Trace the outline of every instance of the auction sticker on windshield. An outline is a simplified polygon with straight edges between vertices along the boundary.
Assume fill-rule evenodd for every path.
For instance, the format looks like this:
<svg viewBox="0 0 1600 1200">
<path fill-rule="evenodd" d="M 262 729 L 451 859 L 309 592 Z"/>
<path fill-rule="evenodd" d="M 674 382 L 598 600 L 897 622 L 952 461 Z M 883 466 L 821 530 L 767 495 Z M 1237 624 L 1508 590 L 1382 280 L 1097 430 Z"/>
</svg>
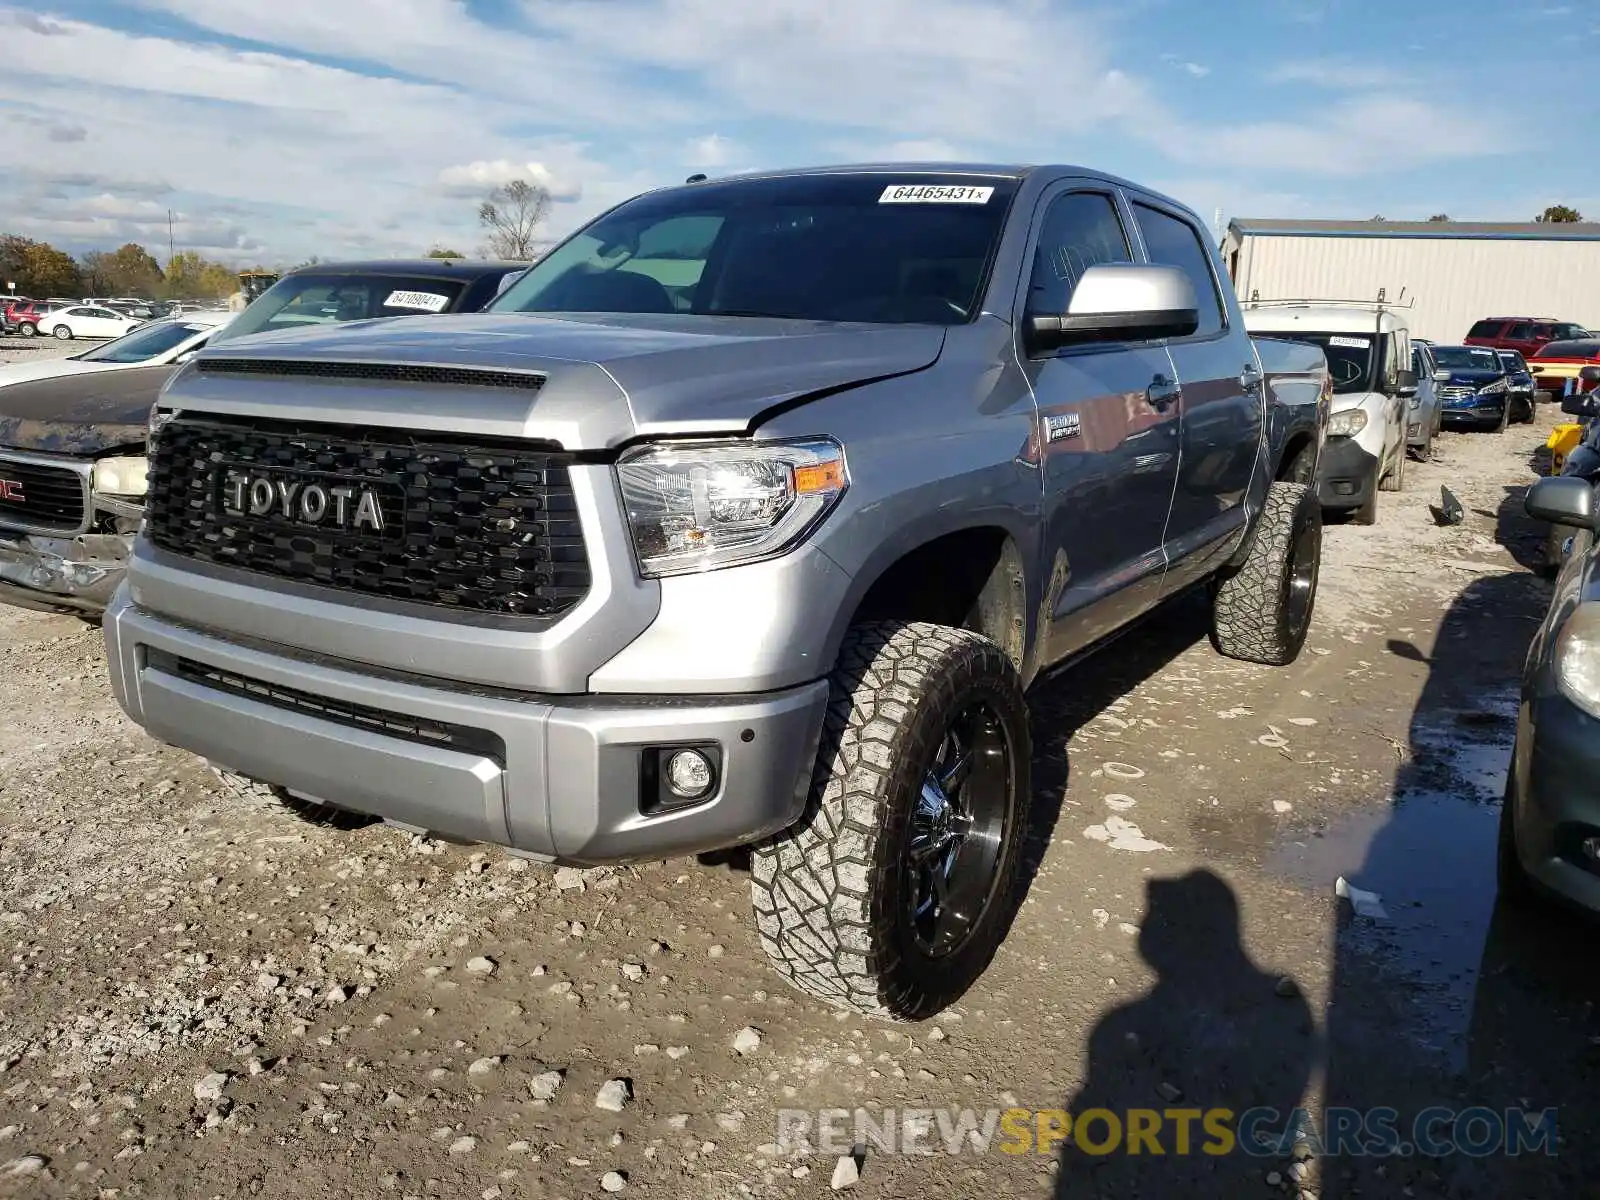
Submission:
<svg viewBox="0 0 1600 1200">
<path fill-rule="evenodd" d="M 383 307 L 415 309 L 437 313 L 443 310 L 449 304 L 449 296 L 424 292 L 397 290 L 390 293 L 384 303 Z"/>
<path fill-rule="evenodd" d="M 1371 340 L 1366 338 L 1338 336 L 1331 336 L 1328 340 L 1328 346 L 1355 349 L 1368 349 L 1371 345 Z"/>
<path fill-rule="evenodd" d="M 878 203 L 951 203 L 984 204 L 989 201 L 995 189 L 991 186 L 907 185 L 891 185 L 884 190 Z"/>
</svg>

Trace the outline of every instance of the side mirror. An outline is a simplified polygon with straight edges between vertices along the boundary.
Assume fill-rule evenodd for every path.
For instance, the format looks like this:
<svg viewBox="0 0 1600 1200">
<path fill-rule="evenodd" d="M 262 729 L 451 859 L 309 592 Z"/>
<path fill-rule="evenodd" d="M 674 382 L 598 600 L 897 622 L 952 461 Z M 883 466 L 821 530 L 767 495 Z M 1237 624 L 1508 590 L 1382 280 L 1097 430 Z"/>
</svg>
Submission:
<svg viewBox="0 0 1600 1200">
<path fill-rule="evenodd" d="M 1103 342 L 1134 341 L 1187 336 L 1196 332 L 1199 322 L 1198 304 L 1193 286 L 1184 272 L 1175 267 L 1128 264 L 1104 264 L 1087 268 L 1074 289 L 1065 315 L 1032 315 L 1025 319 L 1024 337 L 1030 350 Z"/>
<path fill-rule="evenodd" d="M 1432 378 L 1436 382 L 1448 382 L 1451 377 L 1449 370 L 1438 369 L 1433 372 Z"/>
<path fill-rule="evenodd" d="M 1562 411 L 1566 414 L 1588 418 L 1600 415 L 1600 396 L 1593 392 L 1567 396 L 1562 403 Z"/>
<path fill-rule="evenodd" d="M 1595 504 L 1593 487 L 1587 480 L 1568 476 L 1545 477 L 1535 482 L 1526 495 L 1525 509 L 1529 516 L 1561 526 L 1590 530 L 1595 530 Z"/>
<path fill-rule="evenodd" d="M 1410 369 L 1398 369 L 1396 373 L 1396 392 L 1400 395 L 1412 395 L 1417 392 L 1419 383 L 1417 373 Z"/>
</svg>

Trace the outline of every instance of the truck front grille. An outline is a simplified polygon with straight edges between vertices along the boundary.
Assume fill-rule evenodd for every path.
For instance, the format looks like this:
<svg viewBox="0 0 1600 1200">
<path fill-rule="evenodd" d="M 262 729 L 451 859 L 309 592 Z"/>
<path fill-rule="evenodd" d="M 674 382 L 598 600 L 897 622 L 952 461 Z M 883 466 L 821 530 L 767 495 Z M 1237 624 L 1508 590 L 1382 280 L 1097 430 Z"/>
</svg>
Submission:
<svg viewBox="0 0 1600 1200">
<path fill-rule="evenodd" d="M 156 547 L 200 561 L 354 593 L 478 613 L 550 618 L 572 609 L 590 589 L 590 572 L 570 477 L 571 457 L 543 444 L 416 432 L 283 421 L 179 416 L 161 428 L 152 447 L 146 526 Z"/>
<path fill-rule="evenodd" d="M 85 529 L 87 510 L 87 477 L 83 472 L 67 465 L 55 465 L 31 456 L 11 457 L 0 451 L 0 525 L 42 532 L 75 534 Z"/>
</svg>

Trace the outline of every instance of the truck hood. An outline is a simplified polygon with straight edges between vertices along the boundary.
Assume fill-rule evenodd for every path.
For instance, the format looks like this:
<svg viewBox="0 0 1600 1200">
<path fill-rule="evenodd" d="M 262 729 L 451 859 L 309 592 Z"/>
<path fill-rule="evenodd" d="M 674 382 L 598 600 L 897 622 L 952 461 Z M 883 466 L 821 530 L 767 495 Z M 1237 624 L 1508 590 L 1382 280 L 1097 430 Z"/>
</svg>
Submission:
<svg viewBox="0 0 1600 1200">
<path fill-rule="evenodd" d="M 163 365 L 83 373 L 0 386 L 0 447 L 67 454 L 93 455 L 117 448 L 144 444 L 150 409 L 175 367 Z"/>
<path fill-rule="evenodd" d="M 1450 369 L 1449 374 L 1449 379 L 1445 381 L 1448 385 L 1481 387 L 1500 379 L 1504 373 L 1485 369 Z"/>
<path fill-rule="evenodd" d="M 175 376 L 162 401 L 169 406 L 217 413 L 394 426 L 553 440 L 569 450 L 606 450 L 639 436 L 740 433 L 749 430 L 768 409 L 813 395 L 922 369 L 937 361 L 946 331 L 940 326 L 892 326 L 686 315 L 538 315 L 505 313 L 390 318 L 364 327 L 334 325 L 247 337 L 208 348 Z M 545 378 L 538 388 L 463 385 L 459 376 L 411 381 L 352 377 L 347 365 L 338 377 L 318 375 L 314 363 L 457 368 L 534 373 Z"/>
</svg>

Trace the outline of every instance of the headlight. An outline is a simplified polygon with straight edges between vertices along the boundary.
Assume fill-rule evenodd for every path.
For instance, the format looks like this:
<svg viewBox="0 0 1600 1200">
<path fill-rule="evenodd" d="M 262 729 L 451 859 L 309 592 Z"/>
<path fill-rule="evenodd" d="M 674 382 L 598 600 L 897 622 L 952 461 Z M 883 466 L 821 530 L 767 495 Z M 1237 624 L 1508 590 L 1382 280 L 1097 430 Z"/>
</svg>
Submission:
<svg viewBox="0 0 1600 1200">
<path fill-rule="evenodd" d="M 794 442 L 648 446 L 623 456 L 616 467 L 641 573 L 655 577 L 703 571 L 778 556 L 794 546 L 830 511 L 849 485 L 842 447 L 830 440 L 820 439 Z"/>
<path fill-rule="evenodd" d="M 1337 413 L 1330 418 L 1328 426 L 1328 434 L 1332 436 L 1354 436 L 1364 430 L 1368 423 L 1368 414 L 1362 409 L 1356 408 Z"/>
<path fill-rule="evenodd" d="M 1494 394 L 1503 393 L 1508 390 L 1508 380 L 1501 378 L 1478 389 L 1478 394 Z"/>
<path fill-rule="evenodd" d="M 146 494 L 148 483 L 148 460 L 145 456 L 108 458 L 98 461 L 93 466 L 92 486 L 96 493 L 115 496 L 142 496 Z"/>
<path fill-rule="evenodd" d="M 1556 639 L 1553 660 L 1559 689 L 1569 699 L 1593 716 L 1600 717 L 1600 606 L 1581 603 L 1567 619 Z"/>
</svg>

